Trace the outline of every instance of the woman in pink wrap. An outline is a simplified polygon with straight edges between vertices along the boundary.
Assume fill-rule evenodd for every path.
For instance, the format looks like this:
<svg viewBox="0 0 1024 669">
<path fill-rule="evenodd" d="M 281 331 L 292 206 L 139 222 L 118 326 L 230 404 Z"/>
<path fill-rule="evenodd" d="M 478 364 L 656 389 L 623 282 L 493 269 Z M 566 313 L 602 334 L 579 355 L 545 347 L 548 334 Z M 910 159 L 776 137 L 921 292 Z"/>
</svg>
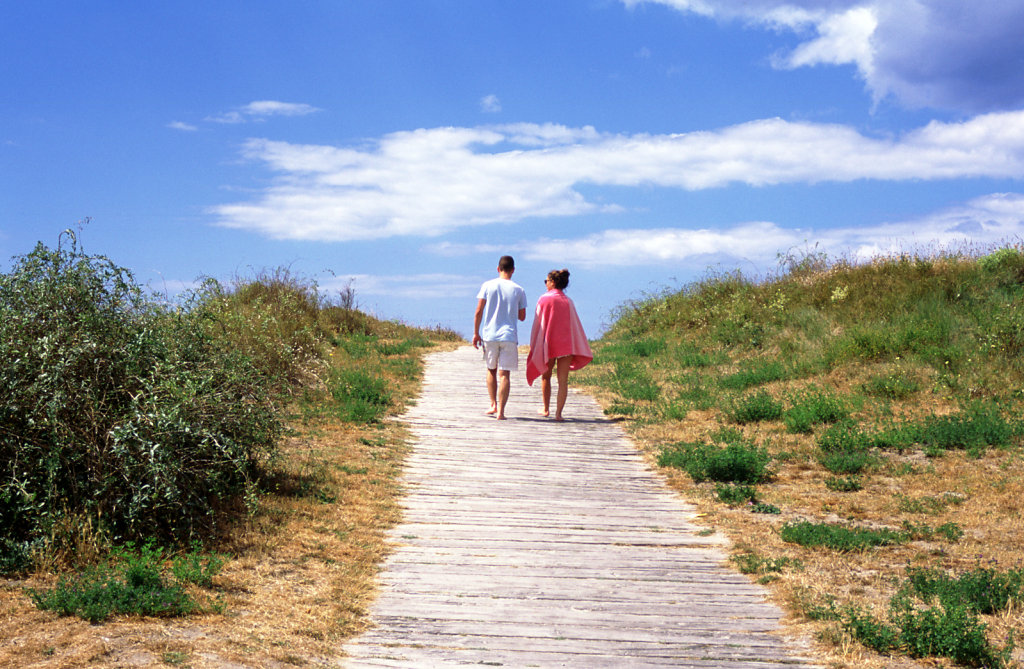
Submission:
<svg viewBox="0 0 1024 669">
<path fill-rule="evenodd" d="M 530 386 L 539 375 L 541 381 L 543 408 L 539 413 L 548 417 L 550 409 L 552 371 L 557 371 L 558 385 L 555 419 L 561 421 L 563 408 L 567 397 L 569 371 L 580 369 L 590 362 L 593 356 L 573 302 L 563 292 L 569 281 L 569 270 L 564 269 L 550 271 L 545 281 L 548 291 L 538 299 L 532 330 L 527 365 L 527 381 Z"/>
</svg>

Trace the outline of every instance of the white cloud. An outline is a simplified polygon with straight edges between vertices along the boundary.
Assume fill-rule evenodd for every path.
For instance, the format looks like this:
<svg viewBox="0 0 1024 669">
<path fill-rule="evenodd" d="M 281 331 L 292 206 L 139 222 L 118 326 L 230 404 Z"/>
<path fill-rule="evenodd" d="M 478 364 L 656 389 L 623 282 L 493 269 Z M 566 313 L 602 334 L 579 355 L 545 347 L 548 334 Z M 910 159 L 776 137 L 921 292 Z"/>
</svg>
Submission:
<svg viewBox="0 0 1024 669">
<path fill-rule="evenodd" d="M 405 299 L 450 299 L 452 295 L 467 294 L 475 294 L 481 282 L 478 278 L 442 273 L 429 273 L 412 275 L 379 275 L 359 274 L 335 277 L 320 282 L 320 288 L 326 292 L 342 290 L 350 286 L 355 292 L 357 303 L 360 295 Z"/>
<path fill-rule="evenodd" d="M 824 64 L 854 64 L 876 100 L 892 97 L 911 107 L 939 107 L 973 112 L 1017 108 L 1024 104 L 1024 78 L 1019 76 L 1020 64 L 1024 59 L 1024 43 L 1019 34 L 1024 21 L 1024 4 L 1017 0 L 787 0 L 621 0 L 627 6 L 663 4 L 681 11 L 724 20 L 737 20 L 770 29 L 789 29 L 805 40 L 808 31 L 815 34 L 790 52 L 774 59 L 780 67 L 797 67 Z"/>
<path fill-rule="evenodd" d="M 289 103 L 269 100 L 253 101 L 241 108 L 241 112 L 246 115 L 260 117 L 281 115 L 284 116 L 302 116 L 322 111 L 318 108 L 305 103 Z"/>
<path fill-rule="evenodd" d="M 480 110 L 486 113 L 496 113 L 501 112 L 502 108 L 501 103 L 497 95 L 491 94 L 483 97 L 480 101 Z"/>
<path fill-rule="evenodd" d="M 882 255 L 904 253 L 920 250 L 973 248 L 1024 241 L 1024 193 L 997 193 L 974 199 L 964 204 L 907 221 L 836 229 L 787 229 L 770 222 L 745 223 L 723 229 L 686 229 L 608 230 L 578 239 L 547 239 L 513 246 L 515 253 L 529 260 L 559 262 L 572 266 L 642 266 L 690 263 L 698 270 L 707 257 L 750 261 L 763 270 L 773 266 L 778 254 L 812 242 L 832 256 L 862 260 Z M 453 254 L 459 251 L 458 246 L 433 249 Z"/>
<path fill-rule="evenodd" d="M 273 238 L 336 241 L 415 235 L 435 236 L 463 227 L 512 222 L 527 219 L 621 211 L 620 205 L 589 202 L 576 186 L 655 186 L 695 190 L 745 183 L 752 186 L 861 180 L 927 180 L 978 177 L 1021 179 L 1024 175 L 1024 111 L 982 115 L 961 123 L 934 122 L 898 138 L 869 138 L 846 126 L 769 119 L 741 124 L 714 131 L 667 135 L 606 135 L 589 128 L 526 124 L 471 128 L 438 128 L 392 133 L 365 147 L 335 147 L 252 139 L 245 145 L 244 156 L 263 163 L 278 175 L 255 199 L 223 205 L 212 210 L 221 225 L 255 231 Z"/>
<path fill-rule="evenodd" d="M 186 123 L 178 121 L 173 121 L 169 123 L 168 122 L 167 127 L 172 129 L 189 132 L 193 132 L 199 130 L 196 126 Z"/>
<path fill-rule="evenodd" d="M 207 117 L 205 121 L 227 124 L 237 124 L 252 121 L 260 121 L 272 116 L 302 116 L 312 114 L 323 110 L 308 104 L 302 103 L 291 103 L 268 100 L 262 100 L 252 102 L 237 109 L 213 116 Z"/>
</svg>

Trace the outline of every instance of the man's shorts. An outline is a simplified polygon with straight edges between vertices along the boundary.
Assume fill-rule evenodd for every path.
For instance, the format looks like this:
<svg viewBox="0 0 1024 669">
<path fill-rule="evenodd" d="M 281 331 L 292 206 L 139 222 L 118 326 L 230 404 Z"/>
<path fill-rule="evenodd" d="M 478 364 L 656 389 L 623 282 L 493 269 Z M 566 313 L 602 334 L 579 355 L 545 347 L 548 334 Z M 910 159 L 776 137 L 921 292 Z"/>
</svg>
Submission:
<svg viewBox="0 0 1024 669">
<path fill-rule="evenodd" d="M 516 342 L 498 341 L 484 341 L 482 345 L 483 357 L 486 365 L 488 369 L 499 369 L 505 371 L 516 371 L 518 368 L 518 346 Z"/>
</svg>

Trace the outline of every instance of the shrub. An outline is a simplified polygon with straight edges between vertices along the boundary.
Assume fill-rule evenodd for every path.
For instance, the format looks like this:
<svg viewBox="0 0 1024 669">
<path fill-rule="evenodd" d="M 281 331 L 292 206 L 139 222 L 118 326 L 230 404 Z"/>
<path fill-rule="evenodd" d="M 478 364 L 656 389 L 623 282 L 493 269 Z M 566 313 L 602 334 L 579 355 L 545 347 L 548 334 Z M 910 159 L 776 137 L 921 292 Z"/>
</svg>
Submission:
<svg viewBox="0 0 1024 669">
<path fill-rule="evenodd" d="M 612 377 L 612 389 L 624 399 L 638 401 L 655 401 L 660 396 L 660 388 L 642 368 L 635 364 L 627 362 L 618 362 L 614 364 L 615 370 Z"/>
<path fill-rule="evenodd" d="M 737 506 L 742 505 L 756 501 L 757 496 L 756 491 L 752 486 L 746 485 L 724 484 L 718 483 L 715 487 L 716 496 L 719 501 L 730 506 Z"/>
<path fill-rule="evenodd" d="M 849 452 L 831 452 L 822 454 L 819 458 L 820 464 L 831 473 L 839 475 L 857 475 L 874 463 L 874 459 L 870 453 L 863 451 L 853 451 Z"/>
<path fill-rule="evenodd" d="M 867 394 L 897 400 L 905 399 L 921 389 L 920 383 L 902 372 L 897 371 L 888 374 L 875 376 L 863 384 L 863 389 Z"/>
<path fill-rule="evenodd" d="M 751 387 L 789 378 L 789 373 L 784 365 L 780 361 L 771 360 L 752 363 L 735 373 L 721 377 L 719 383 L 722 388 L 734 390 L 744 390 Z"/>
<path fill-rule="evenodd" d="M 756 422 L 777 420 L 782 417 L 783 409 L 782 404 L 765 391 L 763 390 L 745 396 L 734 403 L 729 412 L 730 420 L 742 424 Z"/>
<path fill-rule="evenodd" d="M 770 457 L 766 449 L 745 442 L 732 435 L 724 435 L 729 441 L 723 446 L 701 443 L 678 443 L 664 449 L 659 457 L 659 466 L 672 466 L 685 470 L 695 482 L 713 481 L 755 484 L 767 480 L 770 476 L 768 465 Z"/>
<path fill-rule="evenodd" d="M 1016 431 L 1002 416 L 996 406 L 989 404 L 976 403 L 960 413 L 941 417 L 935 416 L 929 417 L 921 428 L 920 439 L 924 445 L 942 449 L 965 449 L 978 452 L 988 446 L 997 446 L 1009 444 Z"/>
<path fill-rule="evenodd" d="M 902 533 L 886 529 L 872 529 L 824 523 L 812 523 L 807 520 L 795 523 L 788 523 L 781 528 L 780 533 L 784 541 L 810 547 L 821 546 L 842 552 L 859 551 L 872 547 L 906 543 L 908 537 Z"/>
<path fill-rule="evenodd" d="M 847 418 L 849 413 L 842 401 L 831 394 L 816 388 L 810 388 L 793 396 L 791 407 L 783 414 L 783 419 L 788 431 L 794 433 L 811 433 L 815 425 L 833 423 Z"/>
<path fill-rule="evenodd" d="M 1001 573 L 993 569 L 980 567 L 953 577 L 941 570 L 925 568 L 908 568 L 908 583 L 910 591 L 926 602 L 933 602 L 937 600 L 946 608 L 962 606 L 973 612 L 981 614 L 994 614 L 1008 609 L 1011 603 L 1024 603 L 1024 568 Z"/>
<path fill-rule="evenodd" d="M 0 438 L 0 535 L 18 543 L 42 538 L 65 516 L 100 519 L 114 537 L 172 536 L 186 538 L 213 522 L 216 505 L 245 491 L 258 475 L 260 464 L 273 453 L 282 430 L 267 378 L 233 347 L 210 336 L 210 322 L 187 312 L 169 313 L 145 299 L 129 271 L 100 256 L 87 256 L 68 232 L 55 252 L 40 244 L 33 252 L 16 260 L 11 272 L 0 276 L 0 396 L 4 397 Z"/>
<path fill-rule="evenodd" d="M 390 407 L 391 397 L 386 380 L 372 375 L 368 372 L 357 368 L 333 368 L 328 375 L 327 384 L 334 403 L 334 415 L 341 420 L 348 422 L 368 423 L 378 421 Z"/>
<path fill-rule="evenodd" d="M 203 557 L 194 551 L 183 561 L 175 561 L 174 574 L 182 576 L 170 581 L 164 573 L 165 558 L 162 550 L 149 543 L 136 550 L 132 545 L 114 552 L 113 561 L 92 568 L 78 575 L 61 578 L 54 589 L 47 591 L 28 591 L 36 606 L 42 610 L 52 610 L 63 616 L 76 615 L 93 623 L 101 622 L 116 614 L 129 615 L 171 617 L 187 615 L 201 608 L 186 591 L 184 586 L 189 582 L 209 585 L 209 579 L 218 572 L 222 561 L 214 556 Z"/>
<path fill-rule="evenodd" d="M 825 480 L 826 487 L 830 490 L 838 492 L 855 492 L 863 489 L 863 485 L 859 476 L 854 475 L 843 477 L 830 477 Z"/>
</svg>

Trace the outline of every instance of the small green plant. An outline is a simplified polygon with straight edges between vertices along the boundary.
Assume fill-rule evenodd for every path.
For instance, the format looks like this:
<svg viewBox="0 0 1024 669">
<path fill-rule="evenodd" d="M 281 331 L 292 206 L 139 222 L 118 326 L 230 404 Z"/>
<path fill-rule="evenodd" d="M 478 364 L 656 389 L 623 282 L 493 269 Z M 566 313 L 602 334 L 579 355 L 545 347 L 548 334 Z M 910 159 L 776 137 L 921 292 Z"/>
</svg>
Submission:
<svg viewBox="0 0 1024 669">
<path fill-rule="evenodd" d="M 874 463 L 874 458 L 870 453 L 863 451 L 854 451 L 852 452 L 831 452 L 822 454 L 819 458 L 819 462 L 825 469 L 834 474 L 851 476 L 859 474 Z"/>
<path fill-rule="evenodd" d="M 830 393 L 816 388 L 809 388 L 791 397 L 791 407 L 784 412 L 783 419 L 788 431 L 792 433 L 811 433 L 815 425 L 835 423 L 849 417 L 848 410 L 842 401 Z"/>
<path fill-rule="evenodd" d="M 750 574 L 780 573 L 787 568 L 802 569 L 803 565 L 800 561 L 786 557 L 774 558 L 763 557 L 755 552 L 750 552 L 731 556 L 730 561 L 734 562 L 741 573 Z"/>
<path fill-rule="evenodd" d="M 742 424 L 765 421 L 771 421 L 780 419 L 783 413 L 783 408 L 782 404 L 765 391 L 761 390 L 752 394 L 746 395 L 735 402 L 728 412 L 730 419 L 734 422 Z"/>
<path fill-rule="evenodd" d="M 781 528 L 780 533 L 784 541 L 810 547 L 819 546 L 842 552 L 861 551 L 871 547 L 906 543 L 908 539 L 907 534 L 887 529 L 875 529 L 824 523 L 813 523 L 808 520 L 794 523 L 788 523 Z"/>
<path fill-rule="evenodd" d="M 636 401 L 653 401 L 657 400 L 661 392 L 659 387 L 645 370 L 637 364 L 626 361 L 621 361 L 614 364 L 614 371 L 610 379 L 610 386 L 622 399 Z"/>
<path fill-rule="evenodd" d="M 723 503 L 732 506 L 739 506 L 756 501 L 757 491 L 753 486 L 738 484 L 725 484 L 717 483 L 715 487 L 716 498 Z"/>
<path fill-rule="evenodd" d="M 701 482 L 706 480 L 752 484 L 760 483 L 768 479 L 771 474 L 768 468 L 770 457 L 765 448 L 756 446 L 743 440 L 742 436 L 734 432 L 722 431 L 716 437 L 725 446 L 703 443 L 691 443 L 681 442 L 664 448 L 659 457 L 659 465 L 676 467 L 685 470 L 695 482 Z"/>
<path fill-rule="evenodd" d="M 127 615 L 173 617 L 185 616 L 202 609 L 184 589 L 185 582 L 207 581 L 220 566 L 219 558 L 200 557 L 193 551 L 191 558 L 180 563 L 175 572 L 182 574 L 182 579 L 169 580 L 164 573 L 165 556 L 163 550 L 149 543 L 139 547 L 129 546 L 114 551 L 111 562 L 99 565 L 74 576 L 61 578 L 54 589 L 47 591 L 28 591 L 36 606 L 42 610 L 52 610 L 63 616 L 75 615 L 93 623 L 101 622 L 114 615 Z"/>
<path fill-rule="evenodd" d="M 334 415 L 342 421 L 360 423 L 370 423 L 377 422 L 389 408 L 391 401 L 391 395 L 385 379 L 373 375 L 369 372 L 359 368 L 336 368 L 331 370 L 327 382 L 330 393 L 334 401 Z"/>
<path fill-rule="evenodd" d="M 771 360 L 751 363 L 735 373 L 721 377 L 719 383 L 722 388 L 733 390 L 741 390 L 789 378 L 789 373 L 785 366 L 779 361 Z"/>
<path fill-rule="evenodd" d="M 1008 609 L 1012 603 L 1024 603 L 1024 568 L 1002 572 L 992 569 L 980 567 L 953 577 L 943 570 L 924 568 L 908 568 L 908 581 L 905 589 L 929 604 L 937 600 L 946 608 L 963 606 L 978 614 L 994 614 Z"/>
<path fill-rule="evenodd" d="M 903 529 L 912 540 L 924 540 L 929 541 L 933 540 L 937 537 L 942 538 L 951 543 L 956 543 L 962 537 L 964 533 L 962 529 L 957 523 L 951 522 L 946 523 L 938 527 L 933 527 L 924 523 L 913 523 L 905 520 L 902 524 Z"/>
<path fill-rule="evenodd" d="M 863 386 L 864 391 L 870 395 L 897 400 L 902 400 L 920 391 L 921 387 L 919 382 L 900 371 L 896 371 L 887 374 L 875 376 L 869 379 Z"/>
<path fill-rule="evenodd" d="M 965 500 L 964 496 L 949 493 L 935 496 L 925 496 L 913 498 L 897 493 L 896 497 L 898 510 L 905 513 L 936 515 L 945 511 L 949 506 L 961 504 Z"/>
<path fill-rule="evenodd" d="M 856 475 L 841 477 L 830 477 L 825 480 L 825 484 L 828 489 L 837 492 L 855 492 L 863 489 L 863 484 L 861 478 Z"/>
<path fill-rule="evenodd" d="M 782 511 L 779 507 L 769 503 L 761 502 L 755 502 L 750 509 L 752 513 L 777 515 L 782 513 Z"/>
</svg>

